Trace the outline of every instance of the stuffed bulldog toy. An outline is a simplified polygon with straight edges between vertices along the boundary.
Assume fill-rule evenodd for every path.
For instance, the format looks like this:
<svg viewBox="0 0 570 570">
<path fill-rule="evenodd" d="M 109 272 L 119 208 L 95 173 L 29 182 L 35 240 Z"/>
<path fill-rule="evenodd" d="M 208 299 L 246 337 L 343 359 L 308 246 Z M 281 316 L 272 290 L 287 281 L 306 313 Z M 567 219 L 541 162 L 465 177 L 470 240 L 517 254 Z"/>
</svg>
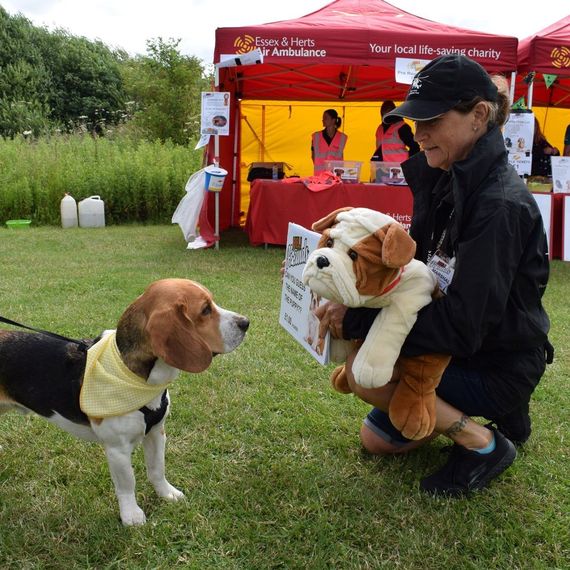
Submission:
<svg viewBox="0 0 570 570">
<path fill-rule="evenodd" d="M 426 355 L 415 357 L 399 357 L 401 346 L 416 320 L 418 311 L 430 302 L 438 289 L 436 278 L 424 263 L 414 259 L 416 244 L 402 226 L 388 215 L 365 208 L 343 208 L 314 223 L 311 229 L 323 234 L 316 249 L 309 255 L 303 274 L 303 283 L 324 298 L 351 307 L 366 307 L 381 308 L 359 350 L 352 367 L 355 381 L 364 388 L 375 388 L 383 386 L 391 380 L 398 382 L 390 403 L 389 414 L 392 424 L 409 439 L 420 439 L 431 434 L 435 425 L 435 390 L 450 359 L 444 355 Z M 331 339 L 331 359 L 341 363 L 355 347 L 355 342 Z M 351 393 L 344 365 L 333 370 L 331 381 L 336 391 Z"/>
</svg>

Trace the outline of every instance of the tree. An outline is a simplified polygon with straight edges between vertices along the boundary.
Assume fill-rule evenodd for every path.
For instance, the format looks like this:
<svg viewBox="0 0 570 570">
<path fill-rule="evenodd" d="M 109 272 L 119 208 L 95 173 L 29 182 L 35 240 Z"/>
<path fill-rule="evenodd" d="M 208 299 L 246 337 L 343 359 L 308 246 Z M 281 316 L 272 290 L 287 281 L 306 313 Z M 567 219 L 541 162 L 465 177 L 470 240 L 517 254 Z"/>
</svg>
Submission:
<svg viewBox="0 0 570 570">
<path fill-rule="evenodd" d="M 50 126 L 50 111 L 48 99 L 50 76 L 43 63 L 41 54 L 35 41 L 36 31 L 29 21 L 21 16 L 11 17 L 0 5 L 0 135 L 11 137 L 24 132 L 41 132 Z"/>
<path fill-rule="evenodd" d="M 112 51 L 99 41 L 93 42 L 81 37 L 76 37 L 63 30 L 51 32 L 44 28 L 36 27 L 23 16 L 10 16 L 0 5 L 0 135 L 11 136 L 29 129 L 36 134 L 50 128 L 58 127 L 70 130 L 80 121 L 91 130 L 100 130 L 102 123 L 115 123 L 119 121 L 124 110 L 124 94 L 120 69 L 121 54 Z"/>
<path fill-rule="evenodd" d="M 117 123 L 118 114 L 124 110 L 124 94 L 118 57 L 100 41 L 93 42 L 81 37 L 73 36 L 63 30 L 57 30 L 53 33 L 46 35 L 40 45 L 45 66 L 51 78 L 49 102 L 53 119 L 62 122 L 69 130 L 79 121 L 88 125 L 91 130 L 100 131 L 103 123 Z"/>
<path fill-rule="evenodd" d="M 133 119 L 136 126 L 143 130 L 147 138 L 165 141 L 169 139 L 178 144 L 186 144 L 199 134 L 201 92 L 209 89 L 212 80 L 206 76 L 201 61 L 193 56 L 184 56 L 180 54 L 178 47 L 180 40 L 158 38 L 147 42 L 147 55 L 138 57 L 126 62 L 123 68 L 123 77 L 127 94 L 135 103 L 135 111 Z"/>
</svg>

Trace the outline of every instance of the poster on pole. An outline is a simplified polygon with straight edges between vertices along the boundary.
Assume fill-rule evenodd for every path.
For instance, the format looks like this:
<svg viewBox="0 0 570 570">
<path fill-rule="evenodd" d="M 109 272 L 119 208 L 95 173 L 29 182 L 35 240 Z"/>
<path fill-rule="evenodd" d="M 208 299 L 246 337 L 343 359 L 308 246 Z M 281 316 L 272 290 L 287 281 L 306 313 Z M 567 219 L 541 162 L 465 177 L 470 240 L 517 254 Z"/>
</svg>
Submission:
<svg viewBox="0 0 570 570">
<path fill-rule="evenodd" d="M 570 193 L 570 157 L 561 157 L 551 156 L 553 190 L 554 193 Z"/>
<path fill-rule="evenodd" d="M 312 311 L 316 308 L 327 301 L 311 291 L 302 281 L 302 273 L 309 255 L 316 248 L 321 235 L 294 223 L 289 223 L 286 245 L 286 253 L 279 321 L 280 325 L 300 343 L 320 364 L 328 364 L 330 360 L 330 333 L 323 339 L 318 339 L 319 321 Z"/>
<path fill-rule="evenodd" d="M 201 135 L 218 135 L 225 136 L 229 135 L 230 115 L 230 92 L 202 92 L 201 105 Z"/>
<path fill-rule="evenodd" d="M 503 129 L 504 142 L 508 152 L 508 161 L 515 169 L 519 175 L 531 175 L 532 151 L 534 131 L 534 114 L 531 112 L 515 112 L 513 111 Z"/>
</svg>

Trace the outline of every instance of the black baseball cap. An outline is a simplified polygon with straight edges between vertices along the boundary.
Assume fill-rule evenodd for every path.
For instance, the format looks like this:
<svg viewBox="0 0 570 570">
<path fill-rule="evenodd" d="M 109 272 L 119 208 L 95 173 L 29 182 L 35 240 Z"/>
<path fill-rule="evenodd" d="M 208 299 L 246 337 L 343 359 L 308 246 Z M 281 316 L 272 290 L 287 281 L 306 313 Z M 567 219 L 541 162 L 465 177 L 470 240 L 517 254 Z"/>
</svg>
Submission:
<svg viewBox="0 0 570 570">
<path fill-rule="evenodd" d="M 386 123 L 393 123 L 403 117 L 418 121 L 433 119 L 443 114 L 453 108 L 462 101 L 470 101 L 479 96 L 488 101 L 496 102 L 498 90 L 488 74 L 482 66 L 473 60 L 463 55 L 454 54 L 441 56 L 431 61 L 420 71 L 415 75 L 405 100 L 400 106 L 386 114 L 382 120 Z"/>
</svg>

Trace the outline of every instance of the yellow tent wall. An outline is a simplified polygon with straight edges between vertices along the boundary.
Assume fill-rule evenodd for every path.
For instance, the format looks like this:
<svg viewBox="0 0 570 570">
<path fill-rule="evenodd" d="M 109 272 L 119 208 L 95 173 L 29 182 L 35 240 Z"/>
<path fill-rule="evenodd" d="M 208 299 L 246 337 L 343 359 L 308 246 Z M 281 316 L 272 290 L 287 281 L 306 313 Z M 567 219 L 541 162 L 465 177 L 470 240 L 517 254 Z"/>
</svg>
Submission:
<svg viewBox="0 0 570 570">
<path fill-rule="evenodd" d="M 312 175 L 313 169 L 311 158 L 311 134 L 322 129 L 322 114 L 325 109 L 334 108 L 342 119 L 341 129 L 348 137 L 344 155 L 345 160 L 362 162 L 361 174 L 360 178 L 361 182 L 368 182 L 370 177 L 369 161 L 375 150 L 375 133 L 380 121 L 380 102 L 327 103 L 323 102 L 253 101 L 244 100 L 240 102 L 241 108 L 241 147 L 240 151 L 241 163 L 241 210 L 246 214 L 249 203 L 249 192 L 250 184 L 247 180 L 249 166 L 254 162 L 286 162 L 289 166 L 285 171 L 287 176 L 297 175 L 302 177 Z M 570 109 L 533 108 L 548 141 L 562 152 L 564 132 L 570 121 Z"/>
<path fill-rule="evenodd" d="M 570 109 L 535 107 L 534 107 L 532 109 L 539 122 L 542 131 L 549 143 L 558 149 L 562 154 L 564 145 L 564 136 L 566 128 L 570 123 Z"/>
<path fill-rule="evenodd" d="M 241 209 L 246 213 L 249 202 L 249 183 L 247 177 L 250 164 L 254 162 L 285 162 L 290 166 L 285 169 L 286 176 L 308 176 L 313 174 L 313 167 L 311 159 L 311 133 L 322 129 L 322 115 L 324 110 L 334 108 L 342 119 L 341 130 L 349 137 L 344 152 L 344 160 L 362 162 L 361 181 L 368 181 L 370 176 L 369 161 L 375 150 L 375 132 L 380 121 L 379 102 L 348 103 L 261 101 L 241 101 Z"/>
</svg>

